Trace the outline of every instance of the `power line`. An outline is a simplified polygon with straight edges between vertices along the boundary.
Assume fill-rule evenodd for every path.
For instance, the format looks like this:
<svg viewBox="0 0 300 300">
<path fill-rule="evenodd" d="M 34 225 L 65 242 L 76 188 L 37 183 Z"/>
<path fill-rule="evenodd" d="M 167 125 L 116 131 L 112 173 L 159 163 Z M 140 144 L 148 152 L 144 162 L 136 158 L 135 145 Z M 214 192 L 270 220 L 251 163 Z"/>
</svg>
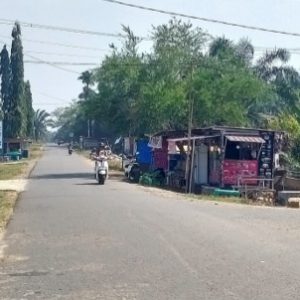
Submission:
<svg viewBox="0 0 300 300">
<path fill-rule="evenodd" d="M 53 67 L 67 72 L 79 75 L 82 74 L 73 70 L 58 66 L 58 65 L 53 64 L 50 62 L 48 62 L 34 56 L 27 54 L 23 54 L 25 55 L 36 61 L 38 61 Z"/>
<path fill-rule="evenodd" d="M 100 65 L 99 63 L 85 62 L 71 62 L 53 61 L 46 61 L 28 60 L 24 60 L 24 63 L 37 64 L 49 64 L 57 66 L 62 65 L 82 66 L 95 66 Z"/>
<path fill-rule="evenodd" d="M 27 27 L 32 28 L 49 30 L 66 32 L 80 34 L 94 35 L 99 36 L 103 36 L 121 38 L 125 38 L 126 36 L 127 35 L 118 34 L 103 32 L 87 30 L 77 29 L 73 28 L 56 26 L 40 24 L 25 22 L 22 21 L 18 23 L 24 27 Z M 0 19 L 0 24 L 5 25 L 14 25 L 15 21 L 14 20 L 4 19 Z"/>
<path fill-rule="evenodd" d="M 198 20 L 207 22 L 220 24 L 228 26 L 237 27 L 251 30 L 260 31 L 278 34 L 284 35 L 295 36 L 300 37 L 300 33 L 283 31 L 272 29 L 254 26 L 241 24 L 230 22 L 220 20 L 201 17 L 180 13 L 169 11 L 138 5 L 115 0 L 100 0 L 102 1 L 116 4 L 125 6 L 153 12 L 175 16 Z"/>
<path fill-rule="evenodd" d="M 36 40 L 28 39 L 22 37 L 22 41 L 30 42 L 32 43 L 45 44 L 57 46 L 69 48 L 73 48 L 86 50 L 97 51 L 108 51 L 111 49 L 107 49 L 92 47 L 88 47 L 76 45 L 67 44 L 54 42 L 40 40 Z M 8 39 L 11 39 L 11 37 L 2 35 L 0 35 L 0 37 Z"/>
<path fill-rule="evenodd" d="M 58 97 L 50 95 L 46 93 L 33 90 L 33 92 L 41 95 L 48 98 L 56 100 L 59 100 L 60 102 L 63 101 L 63 102 L 67 100 L 59 97 Z"/>
<path fill-rule="evenodd" d="M 99 59 L 102 58 L 96 55 L 81 55 L 77 54 L 63 53 L 51 52 L 37 51 L 31 50 L 27 50 L 26 53 L 41 54 L 53 56 L 68 57 L 72 57 L 89 58 L 97 58 Z"/>
</svg>

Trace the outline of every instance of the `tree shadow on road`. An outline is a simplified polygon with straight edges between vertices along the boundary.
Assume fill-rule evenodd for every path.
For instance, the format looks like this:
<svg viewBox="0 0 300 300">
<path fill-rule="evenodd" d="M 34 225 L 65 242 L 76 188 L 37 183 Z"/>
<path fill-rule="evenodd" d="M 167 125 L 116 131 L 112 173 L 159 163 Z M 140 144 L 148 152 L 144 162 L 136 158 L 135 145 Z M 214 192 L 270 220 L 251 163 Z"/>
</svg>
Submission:
<svg viewBox="0 0 300 300">
<path fill-rule="evenodd" d="M 33 175 L 29 178 L 32 179 L 92 179 L 93 177 L 93 173 L 55 173 L 53 174 L 34 175 Z"/>
<path fill-rule="evenodd" d="M 89 182 L 85 183 L 77 183 L 73 185 L 80 186 L 99 186 L 99 183 L 97 182 Z"/>
</svg>

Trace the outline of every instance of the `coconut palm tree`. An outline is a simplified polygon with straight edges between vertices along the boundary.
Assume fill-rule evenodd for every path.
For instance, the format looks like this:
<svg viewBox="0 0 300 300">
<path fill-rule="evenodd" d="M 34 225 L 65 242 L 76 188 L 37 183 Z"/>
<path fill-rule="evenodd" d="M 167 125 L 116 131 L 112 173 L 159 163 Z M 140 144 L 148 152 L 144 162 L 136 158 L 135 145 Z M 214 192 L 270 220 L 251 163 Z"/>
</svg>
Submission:
<svg viewBox="0 0 300 300">
<path fill-rule="evenodd" d="M 290 58 L 290 53 L 285 49 L 280 48 L 267 52 L 259 59 L 254 67 L 254 70 L 258 77 L 262 79 L 268 83 L 272 88 L 278 96 L 276 106 L 278 111 L 284 110 L 290 112 L 295 112 L 300 113 L 299 90 L 300 92 L 300 76 L 298 72 L 292 67 L 287 64 Z"/>
<path fill-rule="evenodd" d="M 221 59 L 230 55 L 231 57 L 234 53 L 234 45 L 232 41 L 224 37 L 217 37 L 219 38 L 215 38 L 211 43 L 209 47 L 209 56 L 212 57 L 221 58 Z"/>
<path fill-rule="evenodd" d="M 50 114 L 48 113 L 44 110 L 39 110 L 39 109 L 34 112 L 34 136 L 36 141 L 41 139 L 45 137 L 48 131 L 47 128 L 48 127 L 53 125 L 53 120 L 50 119 Z"/>
<path fill-rule="evenodd" d="M 241 63 L 247 67 L 251 67 L 254 54 L 254 47 L 248 39 L 240 39 L 237 45 L 230 40 L 224 37 L 219 37 L 214 39 L 210 45 L 208 53 L 210 57 L 216 58 L 222 60 L 228 60 L 235 64 L 237 63 Z"/>
</svg>

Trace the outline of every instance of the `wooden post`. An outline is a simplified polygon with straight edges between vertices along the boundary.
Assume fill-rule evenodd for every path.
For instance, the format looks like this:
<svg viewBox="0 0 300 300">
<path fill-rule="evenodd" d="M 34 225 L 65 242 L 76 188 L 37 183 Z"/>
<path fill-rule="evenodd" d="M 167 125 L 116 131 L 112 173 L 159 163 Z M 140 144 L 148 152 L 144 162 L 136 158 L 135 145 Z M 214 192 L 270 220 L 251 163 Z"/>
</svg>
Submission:
<svg viewBox="0 0 300 300">
<path fill-rule="evenodd" d="M 192 96 L 192 86 L 190 86 L 188 102 L 188 144 L 187 153 L 186 166 L 185 179 L 186 183 L 185 188 L 185 192 L 187 193 L 189 192 L 190 170 L 191 165 L 190 167 L 191 143 L 192 128 L 193 120 L 193 113 L 194 99 Z M 192 63 L 191 70 L 191 84 L 193 81 L 193 77 L 194 67 Z"/>
<path fill-rule="evenodd" d="M 195 139 L 193 139 L 192 153 L 191 164 L 190 172 L 189 181 L 189 193 L 193 192 L 192 191 L 192 186 L 194 179 L 194 164 L 195 148 Z"/>
</svg>

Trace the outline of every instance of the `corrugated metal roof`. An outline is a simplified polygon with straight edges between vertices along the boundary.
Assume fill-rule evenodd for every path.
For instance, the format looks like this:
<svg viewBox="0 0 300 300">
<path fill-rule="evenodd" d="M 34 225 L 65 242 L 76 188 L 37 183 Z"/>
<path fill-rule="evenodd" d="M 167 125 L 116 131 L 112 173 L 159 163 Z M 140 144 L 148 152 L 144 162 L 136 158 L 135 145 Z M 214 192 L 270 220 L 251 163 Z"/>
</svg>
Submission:
<svg viewBox="0 0 300 300">
<path fill-rule="evenodd" d="M 263 138 L 256 136 L 257 137 L 251 136 L 226 136 L 226 138 L 230 141 L 236 142 L 240 142 L 257 143 L 265 143 L 265 140 Z"/>
<path fill-rule="evenodd" d="M 201 140 L 209 138 L 218 137 L 220 136 L 218 135 L 212 135 L 210 136 L 192 136 L 191 135 L 190 140 Z M 187 141 L 188 141 L 189 138 L 187 137 L 183 137 L 181 138 L 172 138 L 166 139 L 171 142 Z"/>
</svg>

